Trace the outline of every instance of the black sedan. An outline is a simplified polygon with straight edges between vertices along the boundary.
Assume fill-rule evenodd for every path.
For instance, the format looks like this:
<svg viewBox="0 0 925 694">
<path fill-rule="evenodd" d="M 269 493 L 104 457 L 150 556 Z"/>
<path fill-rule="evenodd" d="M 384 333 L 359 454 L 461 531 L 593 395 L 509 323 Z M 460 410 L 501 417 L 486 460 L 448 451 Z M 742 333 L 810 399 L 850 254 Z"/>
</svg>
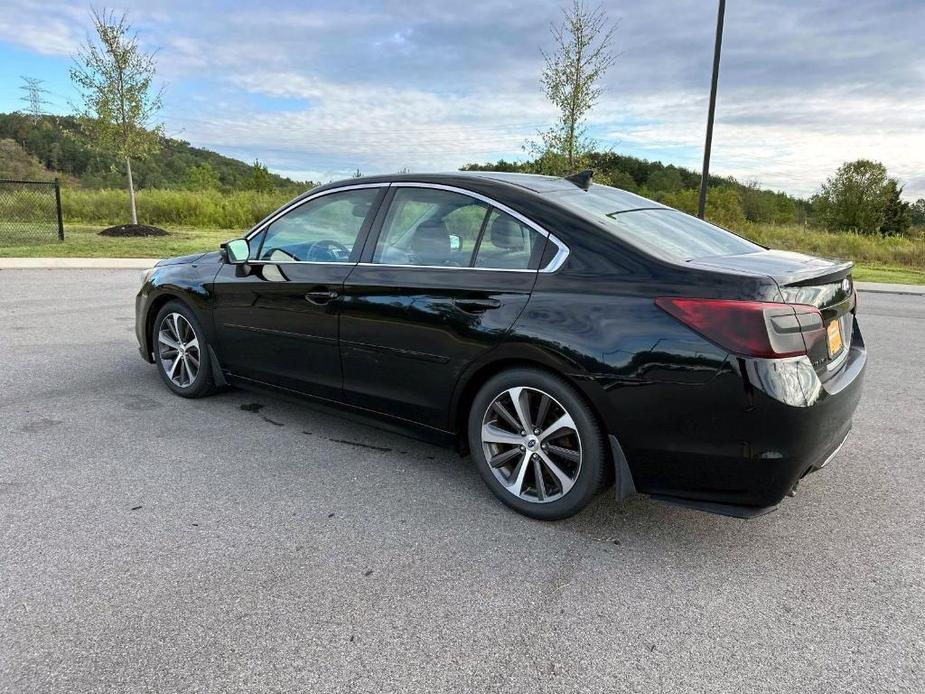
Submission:
<svg viewBox="0 0 925 694">
<path fill-rule="evenodd" d="M 610 483 L 620 499 L 636 492 L 744 518 L 772 510 L 807 474 L 827 464 L 846 439 L 861 391 L 866 352 L 857 321 L 851 264 L 767 249 L 718 227 L 634 194 L 592 183 L 589 171 L 569 178 L 475 172 L 352 179 L 312 189 L 267 217 L 242 238 L 224 244 L 220 251 L 162 261 L 146 272 L 136 302 L 136 330 L 142 356 L 156 365 L 167 387 L 182 397 L 201 397 L 231 382 L 272 388 L 468 452 L 489 488 L 504 504 L 535 518 L 560 519 L 577 512 Z"/>
</svg>

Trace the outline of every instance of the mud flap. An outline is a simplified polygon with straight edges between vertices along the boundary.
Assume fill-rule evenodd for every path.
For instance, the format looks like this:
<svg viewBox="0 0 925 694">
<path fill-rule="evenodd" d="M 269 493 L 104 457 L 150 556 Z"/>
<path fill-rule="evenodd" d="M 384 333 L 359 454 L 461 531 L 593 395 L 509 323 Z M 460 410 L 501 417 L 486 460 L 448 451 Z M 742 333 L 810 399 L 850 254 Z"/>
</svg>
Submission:
<svg viewBox="0 0 925 694">
<path fill-rule="evenodd" d="M 622 501 L 636 494 L 637 493 L 630 468 L 629 467 L 624 453 L 619 443 L 614 435 L 609 435 L 609 440 L 613 458 L 615 477 L 615 496 L 618 501 Z"/>
</svg>

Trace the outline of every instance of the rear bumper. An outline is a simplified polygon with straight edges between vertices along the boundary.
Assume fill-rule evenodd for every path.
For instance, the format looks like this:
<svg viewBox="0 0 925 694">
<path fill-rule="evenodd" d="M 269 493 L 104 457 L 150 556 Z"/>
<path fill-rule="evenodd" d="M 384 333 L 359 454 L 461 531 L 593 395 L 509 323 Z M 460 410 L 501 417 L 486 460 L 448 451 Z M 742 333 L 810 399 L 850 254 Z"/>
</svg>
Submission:
<svg viewBox="0 0 925 694">
<path fill-rule="evenodd" d="M 625 398 L 652 400 L 652 405 L 636 404 L 637 411 L 645 410 L 654 421 L 613 431 L 623 444 L 637 490 L 664 500 L 738 517 L 750 517 L 774 510 L 807 474 L 819 469 L 833 459 L 848 436 L 861 394 L 867 353 L 859 328 L 855 325 L 850 351 L 837 372 L 818 376 L 806 358 L 769 361 L 737 359 L 707 384 L 697 386 L 659 385 L 649 393 L 642 387 L 629 394 L 610 393 L 617 406 L 626 408 Z"/>
</svg>

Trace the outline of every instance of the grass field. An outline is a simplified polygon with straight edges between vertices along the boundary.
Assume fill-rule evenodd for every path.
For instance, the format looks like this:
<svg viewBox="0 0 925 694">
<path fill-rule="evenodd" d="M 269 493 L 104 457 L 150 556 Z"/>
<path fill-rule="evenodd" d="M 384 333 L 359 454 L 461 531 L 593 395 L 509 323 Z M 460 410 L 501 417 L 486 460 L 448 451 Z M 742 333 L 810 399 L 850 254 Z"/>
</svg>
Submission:
<svg viewBox="0 0 925 694">
<path fill-rule="evenodd" d="M 211 229 L 171 228 L 169 237 L 157 237 L 118 238 L 98 236 L 102 226 L 66 225 L 65 240 L 38 244 L 0 246 L 0 257 L 113 257 L 160 258 L 218 249 L 220 242 L 243 236 L 244 229 Z"/>
<path fill-rule="evenodd" d="M 925 284 L 925 241 L 908 239 L 879 239 L 847 234 L 833 234 L 794 227 L 755 226 L 743 230 L 744 234 L 767 246 L 826 256 L 853 259 L 857 264 L 854 277 L 859 281 L 883 282 L 909 284 Z M 4 246 L 0 240 L 0 257 L 112 257 L 159 258 L 217 249 L 222 241 L 242 236 L 244 228 L 234 229 L 170 227 L 170 237 L 115 238 L 98 236 L 102 226 L 66 225 L 65 240 L 38 244 Z"/>
</svg>

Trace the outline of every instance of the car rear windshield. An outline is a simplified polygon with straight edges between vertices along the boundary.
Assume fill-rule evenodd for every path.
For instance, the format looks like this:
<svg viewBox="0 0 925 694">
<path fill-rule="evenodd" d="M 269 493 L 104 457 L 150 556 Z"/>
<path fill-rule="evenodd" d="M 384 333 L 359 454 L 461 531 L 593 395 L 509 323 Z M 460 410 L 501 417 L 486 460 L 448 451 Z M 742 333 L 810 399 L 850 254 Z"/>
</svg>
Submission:
<svg viewBox="0 0 925 694">
<path fill-rule="evenodd" d="M 600 222 L 616 237 L 654 253 L 676 260 L 689 260 L 714 256 L 748 254 L 766 249 L 726 230 L 692 216 L 670 208 L 658 207 L 644 198 L 603 186 L 593 186 L 589 191 L 571 191 L 554 196 L 557 201 L 579 213 Z M 637 209 L 627 209 L 635 205 Z"/>
</svg>

